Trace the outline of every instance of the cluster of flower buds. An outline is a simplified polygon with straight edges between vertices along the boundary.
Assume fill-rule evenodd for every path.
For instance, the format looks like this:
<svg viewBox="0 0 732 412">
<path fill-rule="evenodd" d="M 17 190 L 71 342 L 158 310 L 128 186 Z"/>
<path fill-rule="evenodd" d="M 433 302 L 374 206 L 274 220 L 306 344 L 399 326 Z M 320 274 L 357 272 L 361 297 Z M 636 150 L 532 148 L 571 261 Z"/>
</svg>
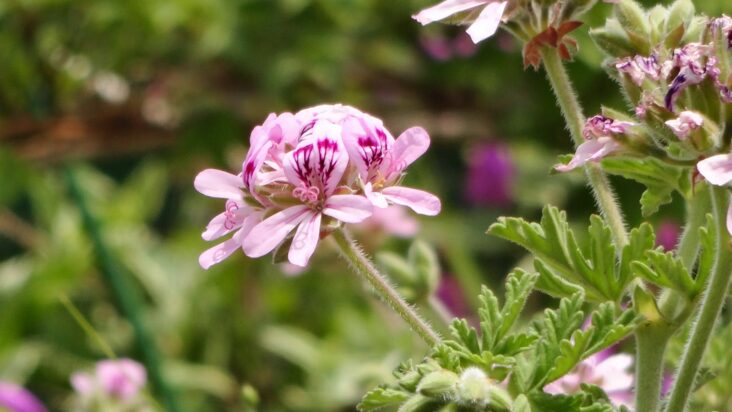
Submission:
<svg viewBox="0 0 732 412">
<path fill-rule="evenodd" d="M 691 0 L 678 0 L 667 8 L 658 5 L 647 12 L 632 0 L 620 0 L 615 6 L 615 17 L 608 20 L 603 28 L 592 30 L 591 35 L 599 47 L 609 55 L 607 69 L 621 86 L 625 95 L 635 108 L 633 117 L 603 109 L 604 116 L 596 116 L 588 120 L 585 130 L 586 142 L 579 146 L 574 157 L 568 164 L 557 166 L 557 170 L 568 171 L 589 161 L 597 161 L 606 156 L 653 157 L 679 167 L 696 168 L 706 181 L 714 185 L 725 185 L 732 181 L 732 161 L 729 154 L 730 135 L 726 131 L 726 120 L 732 113 L 732 18 L 725 16 L 714 18 L 696 16 Z M 732 214 L 729 223 L 732 230 Z"/>
<path fill-rule="evenodd" d="M 298 266 L 305 266 L 314 252 L 319 239 L 344 223 L 359 223 L 370 217 L 374 208 L 386 208 L 393 204 L 407 206 L 419 214 L 432 215 L 439 213 L 441 206 L 439 198 L 420 190 L 399 186 L 406 168 L 426 151 L 429 145 L 429 136 L 422 128 L 412 127 L 395 139 L 380 120 L 349 106 L 337 105 L 321 105 L 295 113 L 271 114 L 262 125 L 255 127 L 250 136 L 250 147 L 239 174 L 234 174 L 212 169 L 205 170 L 196 177 L 194 184 L 197 190 L 207 196 L 226 199 L 225 210 L 211 221 L 203 235 L 204 240 L 213 240 L 234 232 L 231 238 L 203 253 L 198 260 L 204 269 L 221 261 L 240 247 L 248 257 L 261 257 L 275 250 L 288 250 L 288 262 Z"/>
</svg>

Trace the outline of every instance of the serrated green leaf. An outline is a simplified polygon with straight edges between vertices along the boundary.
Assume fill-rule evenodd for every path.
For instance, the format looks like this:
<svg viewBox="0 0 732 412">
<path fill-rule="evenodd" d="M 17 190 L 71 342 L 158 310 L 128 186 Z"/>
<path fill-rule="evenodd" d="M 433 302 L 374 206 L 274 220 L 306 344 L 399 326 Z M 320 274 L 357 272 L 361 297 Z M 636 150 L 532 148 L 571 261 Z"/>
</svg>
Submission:
<svg viewBox="0 0 732 412">
<path fill-rule="evenodd" d="M 399 405 L 409 399 L 411 395 L 407 392 L 395 389 L 383 387 L 378 387 L 367 392 L 357 406 L 357 410 L 361 412 L 372 412 L 381 410 L 387 407 Z"/>
<path fill-rule="evenodd" d="M 657 159 L 649 157 L 644 159 L 632 158 L 607 158 L 602 161 L 603 170 L 610 174 L 621 176 L 638 182 L 646 186 L 646 190 L 640 198 L 643 216 L 649 216 L 655 213 L 661 205 L 671 202 L 673 192 L 677 190 L 683 197 L 689 197 L 691 189 L 691 180 L 688 168 L 671 165 Z"/>
<path fill-rule="evenodd" d="M 540 275 L 537 286 L 541 290 L 558 297 L 568 297 L 579 288 L 583 291 L 588 301 L 599 302 L 619 300 L 628 278 L 621 275 L 616 264 L 616 255 L 610 230 L 599 217 L 592 217 L 589 229 L 590 249 L 587 253 L 579 246 L 573 231 L 569 229 L 565 213 L 552 206 L 545 206 L 540 224 L 527 222 L 519 218 L 501 218 L 488 229 L 489 233 L 513 242 L 525 248 L 536 257 L 534 264 Z"/>
<path fill-rule="evenodd" d="M 582 403 L 582 399 L 580 395 L 551 395 L 546 393 L 535 391 L 530 394 L 529 397 L 533 410 L 544 412 L 579 412 Z"/>
<path fill-rule="evenodd" d="M 658 285 L 676 290 L 684 294 L 692 301 L 695 296 L 697 291 L 695 283 L 688 271 L 680 259 L 671 252 L 663 252 L 656 250 L 651 250 L 646 252 L 646 262 L 636 261 L 631 264 L 632 270 L 642 278 L 650 282 Z"/>
</svg>

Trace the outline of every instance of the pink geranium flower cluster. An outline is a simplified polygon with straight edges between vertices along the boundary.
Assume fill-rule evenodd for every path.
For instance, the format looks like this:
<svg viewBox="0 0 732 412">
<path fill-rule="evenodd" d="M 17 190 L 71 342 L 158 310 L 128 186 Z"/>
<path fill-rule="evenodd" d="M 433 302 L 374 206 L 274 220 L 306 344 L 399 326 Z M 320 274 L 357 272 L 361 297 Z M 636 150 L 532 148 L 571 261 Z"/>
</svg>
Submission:
<svg viewBox="0 0 732 412">
<path fill-rule="evenodd" d="M 379 119 L 348 106 L 338 105 L 321 105 L 293 113 L 271 114 L 262 125 L 255 127 L 250 136 L 250 147 L 239 173 L 235 174 L 213 169 L 204 170 L 196 178 L 194 184 L 197 190 L 207 196 L 226 199 L 225 210 L 211 221 L 203 235 L 204 240 L 213 240 L 234 232 L 231 238 L 204 252 L 199 259 L 200 266 L 207 268 L 223 260 L 240 247 L 247 256 L 254 258 L 264 256 L 279 247 L 289 247 L 288 260 L 294 265 L 305 266 L 314 252 L 320 238 L 344 223 L 357 223 L 371 217 L 374 207 L 385 208 L 392 204 L 404 205 L 423 215 L 437 215 L 442 205 L 433 194 L 399 185 L 405 169 L 425 152 L 429 145 L 429 136 L 423 128 L 412 127 L 395 139 Z"/>
<path fill-rule="evenodd" d="M 147 374 L 143 366 L 134 360 L 124 358 L 116 360 L 104 360 L 97 363 L 94 373 L 80 372 L 71 375 L 71 383 L 76 392 L 84 398 L 91 398 L 97 396 L 108 397 L 123 401 L 130 401 L 138 396 L 146 384 Z"/>
</svg>

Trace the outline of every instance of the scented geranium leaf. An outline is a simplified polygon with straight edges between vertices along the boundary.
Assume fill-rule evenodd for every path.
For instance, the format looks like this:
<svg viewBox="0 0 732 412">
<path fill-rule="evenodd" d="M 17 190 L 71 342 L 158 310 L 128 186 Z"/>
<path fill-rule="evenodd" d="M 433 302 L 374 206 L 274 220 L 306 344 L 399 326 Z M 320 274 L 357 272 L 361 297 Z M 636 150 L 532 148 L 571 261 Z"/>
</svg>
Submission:
<svg viewBox="0 0 732 412">
<path fill-rule="evenodd" d="M 381 411 L 388 407 L 396 406 L 404 402 L 412 396 L 410 393 L 400 390 L 381 386 L 367 392 L 357 406 L 357 411 L 364 412 Z"/>
<path fill-rule="evenodd" d="M 546 412 L 579 412 L 582 404 L 582 397 L 579 395 L 553 395 L 537 391 L 534 391 L 528 396 L 531 403 L 532 410 Z"/>
<path fill-rule="evenodd" d="M 629 279 L 634 276 L 631 267 L 633 262 L 644 258 L 646 251 L 651 250 L 655 247 L 655 237 L 652 226 L 647 223 L 643 223 L 639 227 L 632 229 L 629 235 L 629 243 L 623 248 L 619 268 L 618 285 L 626 285 Z"/>
<path fill-rule="evenodd" d="M 714 262 L 714 257 L 716 246 L 716 234 L 717 227 L 711 214 L 707 214 L 706 218 L 707 222 L 705 226 L 699 229 L 700 235 L 700 251 L 697 272 L 695 282 L 695 286 L 697 291 L 703 290 L 707 280 L 712 270 Z"/>
<path fill-rule="evenodd" d="M 549 295 L 559 298 L 571 296 L 576 293 L 581 293 L 585 290 L 580 286 L 574 283 L 569 282 L 553 272 L 540 260 L 534 260 L 534 268 L 541 274 L 536 285 L 536 288 Z"/>
<path fill-rule="evenodd" d="M 582 290 L 587 300 L 597 302 L 619 299 L 627 282 L 627 276 L 622 276 L 616 263 L 616 251 L 609 228 L 603 222 L 599 217 L 593 217 L 588 231 L 589 245 L 588 251 L 583 250 L 578 243 L 574 234 L 569 228 L 565 213 L 552 206 L 546 206 L 540 224 L 527 222 L 522 219 L 501 217 L 487 232 L 518 244 L 533 254 L 536 259 L 534 265 L 540 276 L 537 287 L 556 297 L 568 297 L 578 290 Z"/>
<path fill-rule="evenodd" d="M 475 329 L 471 327 L 465 319 L 455 319 L 450 326 L 450 330 L 452 335 L 457 342 L 458 343 L 472 353 L 481 353 L 481 348 L 479 342 L 477 333 Z"/>
<path fill-rule="evenodd" d="M 665 253 L 657 250 L 646 251 L 646 262 L 636 261 L 631 264 L 632 270 L 642 278 L 650 282 L 658 285 L 676 290 L 686 295 L 689 299 L 693 299 L 697 292 L 696 285 L 688 271 L 680 259 L 670 252 Z"/>
<path fill-rule="evenodd" d="M 498 352 L 509 356 L 513 356 L 530 349 L 539 338 L 539 336 L 534 333 L 528 332 L 508 336 L 501 341 L 500 345 L 496 347 L 496 352 Z"/>
<path fill-rule="evenodd" d="M 492 348 L 496 343 L 498 336 L 497 336 L 503 322 L 503 316 L 500 310 L 498 300 L 494 293 L 486 286 L 482 286 L 479 298 L 480 303 L 479 314 L 482 332 L 482 348 Z"/>
<path fill-rule="evenodd" d="M 546 309 L 542 318 L 533 322 L 532 327 L 540 338 L 535 350 L 535 361 L 533 373 L 528 386 L 531 388 L 542 387 L 551 370 L 555 368 L 556 359 L 561 353 L 560 345 L 562 341 L 569 339 L 574 330 L 578 330 L 584 318 L 584 314 L 581 309 L 583 302 L 583 295 L 579 293 L 572 297 L 561 299 L 558 310 Z"/>
<path fill-rule="evenodd" d="M 555 360 L 554 367 L 548 372 L 545 382 L 551 382 L 571 371 L 584 359 L 616 343 L 627 336 L 633 331 L 638 319 L 634 311 L 628 310 L 621 312 L 619 316 L 615 315 L 615 305 L 609 301 L 600 305 L 591 315 L 591 324 L 583 330 L 575 330 L 569 339 L 563 339 L 559 344 L 559 352 Z"/>
<path fill-rule="evenodd" d="M 676 191 L 686 198 L 691 194 L 691 180 L 688 168 L 671 165 L 657 159 L 649 157 L 644 159 L 632 158 L 605 158 L 602 162 L 603 169 L 608 173 L 621 176 L 638 182 L 646 186 L 646 190 L 641 197 L 641 208 L 644 216 L 649 216 L 655 213 L 661 205 L 671 202 L 673 192 Z"/>
</svg>

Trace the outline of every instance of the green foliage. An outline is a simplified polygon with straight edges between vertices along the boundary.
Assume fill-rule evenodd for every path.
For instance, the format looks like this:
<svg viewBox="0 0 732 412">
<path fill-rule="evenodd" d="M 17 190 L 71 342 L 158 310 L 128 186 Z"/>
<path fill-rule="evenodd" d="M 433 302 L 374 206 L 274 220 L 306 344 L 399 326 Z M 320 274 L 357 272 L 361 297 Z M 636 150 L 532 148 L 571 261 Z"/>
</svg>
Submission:
<svg viewBox="0 0 732 412">
<path fill-rule="evenodd" d="M 540 276 L 537 287 L 548 294 L 559 297 L 571 296 L 581 290 L 588 300 L 593 302 L 618 301 L 631 277 L 626 259 L 636 257 L 637 251 L 626 246 L 621 256 L 622 263 L 616 264 L 616 249 L 609 229 L 598 216 L 591 216 L 591 224 L 588 230 L 589 246 L 586 251 L 581 248 L 574 233 L 569 227 L 565 213 L 552 206 L 545 206 L 540 223 L 530 223 L 520 218 L 501 217 L 487 232 L 513 242 L 527 249 L 536 258 L 534 265 Z M 639 239 L 631 243 L 635 247 L 649 242 Z M 648 236 L 646 231 L 638 231 L 635 236 Z"/>
<path fill-rule="evenodd" d="M 672 202 L 672 193 L 677 192 L 687 199 L 691 196 L 691 172 L 689 168 L 671 165 L 655 158 L 649 157 L 643 159 L 631 158 L 607 158 L 602 161 L 603 169 L 608 173 L 628 178 L 643 184 L 647 188 L 640 198 L 641 209 L 644 216 L 649 216 L 657 212 L 659 206 Z"/>
</svg>

